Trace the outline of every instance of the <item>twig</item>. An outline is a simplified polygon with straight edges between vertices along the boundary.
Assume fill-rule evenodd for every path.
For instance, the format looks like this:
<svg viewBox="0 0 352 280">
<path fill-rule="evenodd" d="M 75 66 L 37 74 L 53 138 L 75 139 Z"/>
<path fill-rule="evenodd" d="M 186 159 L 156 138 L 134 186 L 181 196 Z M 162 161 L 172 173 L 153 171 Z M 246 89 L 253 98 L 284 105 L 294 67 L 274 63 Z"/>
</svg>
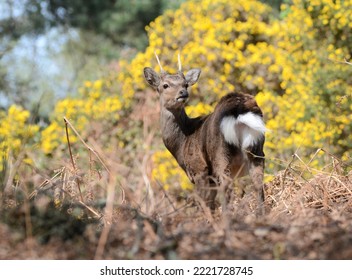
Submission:
<svg viewBox="0 0 352 280">
<path fill-rule="evenodd" d="M 92 208 L 85 204 L 84 202 L 80 201 L 79 200 L 79 204 L 81 204 L 83 206 L 95 215 L 97 218 L 101 218 L 102 215 L 97 212 Z"/>
<path fill-rule="evenodd" d="M 9 170 L 9 175 L 7 179 L 7 181 L 5 177 L 5 182 L 6 182 L 4 190 L 4 194 L 5 193 L 9 194 L 12 186 L 13 182 L 18 170 L 22 163 L 24 158 L 25 158 L 25 153 L 23 149 L 18 156 L 14 163 Z M 10 158 L 8 159 L 12 161 L 14 159 L 10 153 L 9 157 Z"/>
<path fill-rule="evenodd" d="M 178 212 L 183 209 L 189 206 L 189 203 L 187 203 L 183 205 L 178 208 L 176 208 L 172 211 L 164 214 L 159 215 L 163 217 L 164 216 L 168 216 Z"/>
<path fill-rule="evenodd" d="M 157 184 L 159 188 L 163 193 L 165 196 L 167 200 L 171 206 L 173 210 L 173 212 L 177 211 L 177 210 L 169 196 L 162 185 L 161 185 L 160 181 L 156 180 Z"/>
<path fill-rule="evenodd" d="M 85 142 L 81 136 L 74 127 L 68 120 L 65 116 L 64 119 L 66 126 L 66 132 L 67 130 L 67 126 L 71 126 L 70 127 L 76 135 L 86 148 L 92 152 L 97 158 L 107 171 L 110 175 L 110 171 L 109 169 L 99 155 L 96 151 Z M 66 133 L 68 133 L 67 131 Z"/>
<path fill-rule="evenodd" d="M 299 176 L 302 177 L 303 177 L 303 173 L 309 168 L 309 166 L 313 160 L 317 155 L 320 151 L 326 152 L 322 149 L 321 148 L 317 149 L 317 150 L 306 165 L 304 162 L 305 168 L 300 172 Z"/>
<path fill-rule="evenodd" d="M 102 259 L 102 258 L 104 251 L 105 247 L 108 237 L 111 227 L 111 223 L 109 223 L 105 225 L 101 234 L 99 240 L 97 248 L 94 259 L 97 260 Z"/>
<path fill-rule="evenodd" d="M 289 162 L 284 171 L 284 173 L 282 177 L 281 176 L 282 181 L 281 179 L 281 186 L 282 192 L 281 194 L 283 193 L 285 185 L 284 187 L 284 185 L 287 174 L 289 168 L 291 168 L 291 164 L 293 163 L 295 156 L 296 155 L 292 155 L 291 161 Z M 281 199 L 281 196 L 280 197 Z"/>
<path fill-rule="evenodd" d="M 106 220 L 104 224 L 104 227 L 100 236 L 97 248 L 96 250 L 95 259 L 102 259 L 106 243 L 111 229 L 113 216 L 113 210 L 115 195 L 115 189 L 116 177 L 112 178 L 114 179 L 113 181 L 111 176 L 110 176 L 108 185 L 107 194 L 107 200 L 106 204 L 105 213 Z"/>
<path fill-rule="evenodd" d="M 333 62 L 341 64 L 345 64 L 352 65 L 352 63 L 347 61 L 346 57 L 345 59 L 344 57 L 344 61 L 341 61 L 328 58 L 330 59 L 327 59 Z"/>
<path fill-rule="evenodd" d="M 349 64 L 347 65 L 352 65 L 352 63 L 347 61 L 346 57 L 345 59 L 344 57 L 344 63 Z"/>
<path fill-rule="evenodd" d="M 216 232 L 220 232 L 222 229 L 216 224 L 214 219 L 211 213 L 210 209 L 206 204 L 204 200 L 195 192 L 192 195 L 194 199 L 199 205 L 199 206 L 203 213 L 205 217 L 211 225 Z"/>
<path fill-rule="evenodd" d="M 351 195 L 352 195 L 352 191 L 349 189 L 347 185 L 343 183 L 340 179 L 334 176 L 330 177 L 337 183 L 338 183 L 345 188 L 347 192 Z"/>
<path fill-rule="evenodd" d="M 307 171 L 306 170 L 312 175 L 313 175 L 311 169 L 310 171 L 309 165 L 304 162 L 299 156 L 299 155 L 295 153 L 294 155 L 304 166 L 304 167 L 303 171 Z M 303 176 L 303 172 L 301 172 L 299 176 L 303 179 L 305 180 L 305 178 Z"/>
<path fill-rule="evenodd" d="M 58 183 L 53 181 L 59 176 L 63 176 L 62 175 L 65 171 L 65 169 L 67 168 L 63 167 L 51 178 L 50 179 L 46 179 L 29 195 L 28 199 L 30 200 L 34 198 L 39 192 L 40 191 L 45 191 L 56 186 Z M 50 184 L 50 186 L 46 188 L 45 187 Z"/>
<path fill-rule="evenodd" d="M 66 135 L 69 151 L 71 161 L 74 172 L 77 172 L 77 170 L 74 159 L 73 158 L 71 147 L 71 145 L 68 130 L 68 124 L 69 124 L 68 120 L 64 117 L 65 125 Z M 75 180 L 79 191 L 80 197 L 81 202 L 83 202 L 83 196 L 81 191 L 80 184 L 79 180 L 77 176 L 75 176 Z M 70 126 L 71 128 L 73 127 L 71 126 Z"/>
<path fill-rule="evenodd" d="M 144 221 L 140 215 L 137 215 L 136 218 L 137 227 L 135 236 L 133 245 L 129 253 L 132 256 L 134 256 L 138 251 L 140 247 L 141 241 L 142 243 L 143 233 Z"/>
<path fill-rule="evenodd" d="M 143 200 L 145 199 L 146 207 L 146 213 L 149 213 L 151 208 L 151 200 L 153 197 L 153 191 L 151 187 L 151 184 L 146 171 L 148 159 L 149 157 L 147 153 L 143 158 L 142 163 L 140 167 L 142 175 L 143 180 L 146 188 L 146 192 L 145 197 Z"/>
<path fill-rule="evenodd" d="M 330 185 L 331 181 L 334 171 L 335 170 L 332 170 L 330 176 L 329 175 L 328 180 L 325 187 L 324 183 L 323 185 L 322 183 L 323 193 L 323 206 L 325 210 L 328 210 L 329 202 L 331 199 L 329 193 Z"/>
<path fill-rule="evenodd" d="M 25 198 L 23 202 L 25 218 L 25 229 L 27 241 L 27 245 L 30 252 L 32 255 L 34 252 L 34 248 L 33 229 L 31 213 L 31 208 L 29 199 L 28 194 L 28 186 L 25 184 L 20 184 L 24 187 L 22 188 L 21 188 L 25 195 Z"/>
</svg>

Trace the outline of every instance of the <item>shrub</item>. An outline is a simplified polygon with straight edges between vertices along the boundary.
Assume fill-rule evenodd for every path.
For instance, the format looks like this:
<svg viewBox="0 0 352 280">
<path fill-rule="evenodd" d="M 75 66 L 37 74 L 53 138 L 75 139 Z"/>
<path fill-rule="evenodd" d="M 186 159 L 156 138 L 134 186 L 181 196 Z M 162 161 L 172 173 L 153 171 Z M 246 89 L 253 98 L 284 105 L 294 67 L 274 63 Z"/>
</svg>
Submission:
<svg viewBox="0 0 352 280">
<path fill-rule="evenodd" d="M 28 156 L 27 152 L 34 149 L 36 144 L 39 141 L 38 136 L 39 126 L 29 123 L 30 113 L 28 111 L 19 106 L 11 105 L 7 111 L 0 111 L 0 181 L 0 185 L 6 184 L 5 179 L 6 179 L 7 167 L 10 165 L 14 173 L 18 167 L 24 162 L 28 164 L 32 164 L 32 159 Z M 15 173 L 11 176 L 14 177 Z"/>
<path fill-rule="evenodd" d="M 324 148 L 346 160 L 350 157 L 349 151 L 352 145 L 348 138 L 351 133 L 352 125 L 350 120 L 351 102 L 351 66 L 339 63 L 345 58 L 350 59 L 351 52 L 350 48 L 351 44 L 348 34 L 352 15 L 351 1 L 310 1 L 296 0 L 290 5 L 283 5 L 279 19 L 268 6 L 256 1 L 189 1 L 183 4 L 180 9 L 174 12 L 167 12 L 158 18 L 147 27 L 149 38 L 149 47 L 133 60 L 122 77 L 126 91 L 131 93 L 145 90 L 142 72 L 143 67 L 156 64 L 153 52 L 158 52 L 165 70 L 174 72 L 177 64 L 177 51 L 181 52 L 184 68 L 199 67 L 203 70 L 200 81 L 192 90 L 192 100 L 187 110 L 194 115 L 205 113 L 222 96 L 230 91 L 241 91 L 257 95 L 257 101 L 263 110 L 268 130 L 265 148 L 267 159 L 267 172 L 272 173 L 283 168 L 282 162 L 286 163 L 298 149 L 302 160 L 307 160 L 319 148 Z M 168 154 L 155 152 L 154 161 L 160 163 L 153 174 L 161 174 L 167 169 L 170 176 L 161 175 L 157 178 L 169 186 L 173 173 L 169 167 L 164 166 L 174 159 Z M 325 162 L 324 158 L 318 158 L 311 164 L 323 166 Z"/>
</svg>

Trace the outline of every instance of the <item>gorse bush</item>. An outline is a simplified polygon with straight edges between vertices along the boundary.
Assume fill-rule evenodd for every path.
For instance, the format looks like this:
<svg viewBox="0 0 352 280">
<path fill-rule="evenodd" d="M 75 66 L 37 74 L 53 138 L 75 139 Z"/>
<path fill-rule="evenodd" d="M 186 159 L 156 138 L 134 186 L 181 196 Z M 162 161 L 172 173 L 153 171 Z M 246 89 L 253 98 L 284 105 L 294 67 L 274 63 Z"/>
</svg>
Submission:
<svg viewBox="0 0 352 280">
<path fill-rule="evenodd" d="M 30 112 L 20 107 L 12 104 L 6 112 L 0 112 L 0 173 L 6 169 L 6 165 L 9 160 L 12 164 L 19 156 L 23 160 L 29 162 L 31 161 L 29 157 L 25 154 L 20 154 L 27 149 L 33 149 L 36 142 L 38 142 L 38 136 L 39 126 L 35 125 L 29 123 Z"/>
<path fill-rule="evenodd" d="M 347 36 L 348 24 L 341 24 L 345 20 L 351 18 L 352 12 L 350 1 L 300 1 L 294 1 L 292 6 L 285 6 L 282 13 L 286 15 L 279 23 L 282 27 L 280 47 L 285 51 L 287 64 L 284 65 L 281 80 L 281 85 L 284 91 L 282 96 L 277 96 L 277 106 L 279 110 L 277 115 L 268 122 L 269 128 L 273 127 L 277 131 L 284 132 L 282 141 L 276 141 L 279 150 L 287 154 L 286 151 L 292 152 L 299 147 L 307 157 L 314 149 L 324 147 L 347 160 L 348 152 L 351 147 L 346 132 L 351 132 L 350 114 L 351 110 L 351 73 L 352 69 L 349 65 L 338 63 L 346 59 L 350 59 L 351 53 L 351 43 Z"/>
<path fill-rule="evenodd" d="M 67 147 L 65 131 L 63 128 L 63 117 L 70 119 L 74 123 L 75 127 L 78 131 L 82 132 L 83 136 L 87 136 L 93 133 L 91 130 L 95 122 L 99 122 L 101 126 L 109 131 L 111 126 L 115 126 L 123 113 L 122 108 L 127 109 L 126 100 L 118 92 L 118 88 L 112 79 L 107 78 L 104 80 L 97 80 L 93 82 L 87 81 L 79 90 L 79 94 L 77 98 L 67 98 L 60 101 L 56 104 L 52 117 L 50 125 L 42 131 L 41 149 L 47 154 L 51 154 L 55 149 Z M 72 138 L 72 142 L 74 142 L 78 139 L 73 134 Z"/>
<path fill-rule="evenodd" d="M 201 67 L 203 72 L 198 85 L 192 89 L 192 99 L 187 111 L 194 116 L 211 111 L 211 106 L 223 95 L 232 90 L 252 93 L 257 95 L 257 100 L 264 112 L 268 129 L 266 147 L 268 173 L 281 169 L 280 162 L 287 162 L 293 153 L 298 150 L 303 159 L 309 158 L 318 148 L 325 148 L 347 161 L 351 145 L 348 136 L 351 132 L 351 66 L 339 62 L 350 58 L 351 52 L 348 32 L 352 10 L 350 1 L 335 2 L 327 1 L 294 1 L 292 5 L 283 5 L 279 20 L 269 7 L 256 1 L 192 1 L 185 3 L 176 13 L 170 12 L 160 17 L 147 28 L 149 35 L 150 44 L 145 53 L 138 56 L 132 63 L 128 72 L 135 84 L 126 85 L 131 91 L 145 90 L 140 71 L 146 65 L 157 65 L 152 52 L 157 51 L 161 57 L 166 70 L 175 71 L 176 67 L 177 52 L 181 51 L 185 67 Z M 159 167 L 152 173 L 165 184 L 178 178 L 169 166 L 174 161 L 168 152 L 155 153 L 155 160 Z M 324 164 L 324 159 L 317 158 L 311 163 L 316 166 Z"/>
<path fill-rule="evenodd" d="M 257 96 L 257 100 L 264 112 L 268 130 L 265 148 L 267 157 L 267 169 L 270 174 L 282 168 L 281 161 L 285 164 L 298 149 L 302 159 L 308 159 L 319 148 L 325 148 L 346 161 L 350 156 L 351 143 L 348 138 L 352 130 L 351 115 L 351 81 L 352 67 L 339 62 L 350 58 L 352 52 L 350 39 L 348 35 L 352 14 L 352 1 L 306 1 L 296 0 L 289 6 L 284 4 L 279 20 L 269 7 L 256 1 L 191 1 L 186 3 L 175 13 L 167 13 L 160 17 L 147 28 L 150 42 L 148 49 L 133 61 L 130 73 L 140 86 L 140 73 L 135 72 L 145 65 L 156 64 L 153 55 L 154 50 L 159 53 L 166 70 L 175 71 L 176 65 L 176 52 L 181 51 L 185 67 L 201 67 L 203 72 L 198 85 L 192 92 L 192 100 L 188 110 L 193 115 L 203 114 L 206 104 L 214 104 L 223 95 L 233 90 L 251 93 Z M 169 153 L 155 153 L 155 161 L 160 162 L 172 161 Z M 164 168 L 173 177 L 173 172 L 159 163 L 159 179 L 167 184 Z M 316 167 L 324 165 L 324 159 L 317 157 L 311 164 Z"/>
<path fill-rule="evenodd" d="M 267 172 L 271 174 L 282 168 L 297 150 L 303 160 L 308 160 L 318 148 L 324 148 L 345 160 L 350 160 L 352 124 L 351 119 L 352 101 L 352 66 L 342 62 L 352 58 L 352 39 L 349 35 L 352 25 L 352 1 L 313 1 L 295 0 L 289 5 L 283 5 L 279 14 L 266 5 L 258 1 L 195 0 L 186 2 L 176 11 L 168 11 L 146 27 L 150 43 L 144 53 L 139 53 L 132 62 L 120 61 L 117 75 L 83 85 L 77 98 L 66 98 L 57 103 L 48 127 L 41 131 L 40 148 L 46 154 L 52 154 L 66 145 L 62 118 L 66 115 L 85 138 L 97 134 L 95 123 L 102 127 L 98 137 L 108 151 L 115 144 L 132 154 L 134 149 L 143 143 L 142 124 L 130 117 L 140 98 L 140 94 L 157 96 L 147 88 L 142 74 L 144 66 L 158 67 L 153 52 L 158 53 L 165 71 L 177 72 L 177 53 L 180 51 L 184 70 L 197 67 L 202 69 L 200 80 L 191 90 L 191 99 L 186 111 L 193 116 L 209 113 L 221 96 L 233 91 L 254 94 L 263 111 L 267 127 L 265 150 L 267 161 Z M 190 186 L 188 181 L 172 157 L 158 141 L 153 147 L 154 151 L 152 177 L 163 185 L 169 187 L 175 185 Z M 323 166 L 325 162 L 323 157 L 316 157 L 311 166 Z M 17 145 L 21 135 L 19 126 L 11 141 Z M 1 140 L 7 135 L 2 128 L 0 132 Z M 2 121 L 10 117 L 2 113 Z M 32 135 L 39 131 L 33 126 Z"/>
</svg>

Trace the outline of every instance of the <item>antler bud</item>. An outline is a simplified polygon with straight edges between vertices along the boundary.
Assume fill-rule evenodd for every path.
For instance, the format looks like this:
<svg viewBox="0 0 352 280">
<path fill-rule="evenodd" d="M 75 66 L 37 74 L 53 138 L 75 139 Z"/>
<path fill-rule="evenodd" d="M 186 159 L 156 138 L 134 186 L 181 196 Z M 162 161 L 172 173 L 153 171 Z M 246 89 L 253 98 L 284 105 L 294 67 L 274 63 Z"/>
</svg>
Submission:
<svg viewBox="0 0 352 280">
<path fill-rule="evenodd" d="M 160 68 L 161 73 L 162 72 L 165 72 L 162 67 L 159 59 L 157 53 L 156 55 L 156 50 L 154 53 L 156 57 L 158 64 Z"/>
</svg>

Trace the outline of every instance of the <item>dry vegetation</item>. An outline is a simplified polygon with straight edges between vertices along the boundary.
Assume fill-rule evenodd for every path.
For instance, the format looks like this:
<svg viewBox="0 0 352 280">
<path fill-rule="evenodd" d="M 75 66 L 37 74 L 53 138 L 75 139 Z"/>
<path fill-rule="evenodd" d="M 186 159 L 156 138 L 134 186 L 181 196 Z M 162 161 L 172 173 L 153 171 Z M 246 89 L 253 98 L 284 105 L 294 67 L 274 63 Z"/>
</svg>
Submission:
<svg viewBox="0 0 352 280">
<path fill-rule="evenodd" d="M 38 182 L 33 192 L 28 192 L 25 182 L 9 195 L 2 192 L 0 233 L 2 237 L 0 241 L 0 259 L 224 259 L 352 259 L 352 172 L 335 157 L 320 149 L 312 158 L 329 155 L 331 163 L 322 170 L 315 170 L 301 160 L 298 154 L 293 155 L 292 159 L 266 186 L 266 215 L 258 217 L 254 214 L 256 205 L 253 193 L 247 188 L 243 197 L 234 194 L 233 202 L 220 208 L 213 215 L 200 199 L 190 192 L 171 189 L 167 191 L 160 185 L 150 183 L 151 154 L 142 149 L 130 166 L 119 164 L 118 154 L 112 153 L 107 155 L 98 143 L 85 142 L 82 138 L 75 146 L 68 145 L 65 165 L 55 171 L 55 175 L 40 183 L 41 176 L 34 174 L 32 180 Z M 72 135 L 80 135 L 67 120 L 68 141 Z M 149 145 L 155 133 L 146 129 L 145 147 Z M 153 112 L 145 125 L 149 125 L 157 113 Z"/>
</svg>

